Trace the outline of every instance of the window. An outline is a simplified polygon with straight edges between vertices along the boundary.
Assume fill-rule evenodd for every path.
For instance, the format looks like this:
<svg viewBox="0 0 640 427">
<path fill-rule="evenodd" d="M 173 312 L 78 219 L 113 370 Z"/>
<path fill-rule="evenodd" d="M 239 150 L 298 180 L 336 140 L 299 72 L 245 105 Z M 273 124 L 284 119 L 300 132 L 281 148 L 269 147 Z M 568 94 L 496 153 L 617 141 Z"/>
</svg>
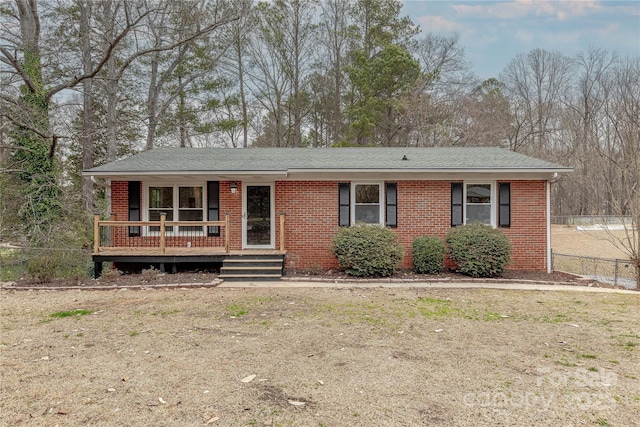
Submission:
<svg viewBox="0 0 640 427">
<path fill-rule="evenodd" d="M 477 221 L 489 225 L 496 226 L 496 197 L 494 193 L 495 183 L 467 183 L 455 182 L 451 184 L 451 225 L 455 226 L 463 224 L 469 224 Z M 501 227 L 509 226 L 510 218 L 505 214 L 510 212 L 510 202 L 508 197 L 509 189 L 508 183 L 500 183 L 501 190 L 500 205 L 501 209 L 500 224 Z"/>
<path fill-rule="evenodd" d="M 354 223 L 381 224 L 381 205 L 380 184 L 354 184 Z"/>
<path fill-rule="evenodd" d="M 384 225 L 395 228 L 398 224 L 397 208 L 398 204 L 398 190 L 397 183 L 393 182 L 379 183 L 350 183 L 347 182 L 338 184 L 338 225 L 341 227 L 347 227 L 354 223 L 377 224 Z"/>
<path fill-rule="evenodd" d="M 203 187 L 179 187 L 178 191 L 179 195 L 178 214 L 178 221 L 203 221 Z M 180 231 L 202 231 L 202 227 L 188 227 L 182 226 Z"/>
<path fill-rule="evenodd" d="M 176 185 L 172 186 L 149 186 L 147 192 L 147 219 L 150 221 L 160 221 L 160 213 L 166 213 L 166 221 L 203 221 L 204 215 L 203 190 L 203 186 L 183 186 Z M 177 227 L 167 226 L 166 233 L 195 232 L 203 232 L 203 227 L 197 226 L 192 227 L 186 226 Z M 159 232 L 159 226 L 148 227 L 150 232 Z"/>
<path fill-rule="evenodd" d="M 494 221 L 492 217 L 492 184 L 465 184 L 466 195 L 465 198 L 466 203 L 465 218 L 465 222 L 468 224 L 478 221 L 484 224 L 492 225 Z"/>
</svg>

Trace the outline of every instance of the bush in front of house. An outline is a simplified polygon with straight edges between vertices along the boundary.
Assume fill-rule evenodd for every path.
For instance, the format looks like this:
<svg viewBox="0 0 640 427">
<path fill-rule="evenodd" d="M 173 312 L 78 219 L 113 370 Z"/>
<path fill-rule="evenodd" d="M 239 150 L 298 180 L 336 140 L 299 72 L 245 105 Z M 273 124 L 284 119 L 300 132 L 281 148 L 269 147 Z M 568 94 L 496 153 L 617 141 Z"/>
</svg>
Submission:
<svg viewBox="0 0 640 427">
<path fill-rule="evenodd" d="M 412 254 L 415 272 L 421 274 L 436 274 L 442 271 L 444 260 L 445 249 L 444 244 L 441 240 L 436 237 L 416 237 L 413 242 L 411 255 Z"/>
<path fill-rule="evenodd" d="M 511 246 L 507 237 L 501 230 L 479 223 L 453 227 L 446 236 L 446 242 L 451 260 L 457 264 L 457 272 L 474 277 L 493 277 L 502 273 L 510 258 Z"/>
<path fill-rule="evenodd" d="M 382 277 L 394 274 L 404 255 L 404 249 L 400 244 L 396 236 L 390 229 L 376 225 L 358 224 L 347 228 L 340 229 L 333 239 L 333 251 L 339 262 L 349 275 L 361 277 Z"/>
</svg>

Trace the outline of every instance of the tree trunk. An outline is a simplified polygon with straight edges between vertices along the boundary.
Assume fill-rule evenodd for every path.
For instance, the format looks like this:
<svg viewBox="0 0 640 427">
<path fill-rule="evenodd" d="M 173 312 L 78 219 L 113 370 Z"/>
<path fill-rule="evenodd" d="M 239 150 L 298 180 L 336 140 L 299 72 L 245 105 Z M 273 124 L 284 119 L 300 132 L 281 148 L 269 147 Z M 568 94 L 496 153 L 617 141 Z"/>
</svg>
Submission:
<svg viewBox="0 0 640 427">
<path fill-rule="evenodd" d="M 83 170 L 91 169 L 94 165 L 94 136 L 93 83 L 93 79 L 89 78 L 82 81 L 83 93 L 83 103 L 82 130 L 80 138 L 82 149 L 82 166 Z M 91 36 L 90 32 L 91 6 L 91 2 L 78 1 L 78 5 L 80 12 L 80 38 L 81 42 L 83 70 L 85 74 L 91 73 L 93 67 L 91 52 Z M 82 176 L 82 185 L 83 207 L 85 211 L 92 212 L 94 207 L 94 190 L 93 182 L 89 176 Z"/>
</svg>

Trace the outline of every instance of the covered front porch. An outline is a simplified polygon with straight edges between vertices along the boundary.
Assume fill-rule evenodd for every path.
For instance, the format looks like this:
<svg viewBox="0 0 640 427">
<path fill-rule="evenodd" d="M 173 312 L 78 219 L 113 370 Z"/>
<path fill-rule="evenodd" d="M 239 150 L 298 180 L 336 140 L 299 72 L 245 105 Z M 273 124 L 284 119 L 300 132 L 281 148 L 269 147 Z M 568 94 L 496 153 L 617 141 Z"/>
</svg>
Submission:
<svg viewBox="0 0 640 427">
<path fill-rule="evenodd" d="M 286 253 L 285 236 L 285 215 L 279 215 L 278 246 L 271 248 L 250 248 L 232 249 L 232 235 L 230 224 L 230 215 L 225 215 L 224 221 L 166 221 L 167 214 L 161 213 L 159 221 L 119 221 L 112 217 L 108 220 L 102 220 L 99 215 L 94 215 L 94 243 L 92 256 L 96 278 L 102 274 L 102 263 L 158 265 L 161 271 L 176 272 L 179 264 L 210 264 L 221 263 L 226 266 L 228 277 L 233 276 L 229 272 L 235 270 L 237 274 L 245 278 L 252 277 L 252 271 L 256 271 L 256 276 L 264 275 L 265 271 L 278 272 L 278 278 L 283 272 L 284 257 Z M 255 232 L 260 233 L 261 229 L 256 227 Z M 268 274 L 271 279 L 275 278 Z"/>
</svg>

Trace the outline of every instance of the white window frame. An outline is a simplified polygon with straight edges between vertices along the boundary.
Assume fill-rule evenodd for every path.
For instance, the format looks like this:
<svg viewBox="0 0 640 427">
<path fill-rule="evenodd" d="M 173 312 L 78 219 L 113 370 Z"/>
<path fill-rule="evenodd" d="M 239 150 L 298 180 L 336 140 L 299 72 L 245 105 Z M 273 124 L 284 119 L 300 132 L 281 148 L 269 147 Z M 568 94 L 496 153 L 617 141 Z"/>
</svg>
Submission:
<svg viewBox="0 0 640 427">
<path fill-rule="evenodd" d="M 149 189 L 152 187 L 172 187 L 173 206 L 172 210 L 174 219 L 171 221 L 179 221 L 179 187 L 201 187 L 203 196 L 202 204 L 203 220 L 206 221 L 207 215 L 207 206 L 208 200 L 207 187 L 206 183 L 156 183 L 152 182 L 143 184 L 143 201 L 142 206 L 143 210 L 142 221 L 149 221 Z M 185 232 L 181 232 L 179 226 L 174 226 L 172 231 L 166 231 L 165 235 L 176 236 L 196 236 L 205 235 L 205 231 L 206 227 L 202 227 L 199 231 L 192 230 Z M 149 227 L 143 227 L 143 235 L 148 236 L 158 236 L 160 231 L 151 231 Z"/>
<path fill-rule="evenodd" d="M 356 214 L 356 186 L 361 185 L 377 185 L 379 189 L 379 221 L 380 222 L 376 223 L 384 226 L 385 222 L 385 206 L 384 181 L 359 181 L 357 182 L 351 182 L 351 201 L 350 199 L 351 207 L 350 205 L 351 216 L 350 221 L 352 226 L 356 224 L 355 218 Z"/>
<path fill-rule="evenodd" d="M 467 190 L 468 186 L 479 185 L 490 185 L 490 195 L 491 199 L 490 204 L 490 223 L 488 224 L 495 228 L 496 226 L 496 220 L 497 186 L 496 181 L 463 181 L 463 216 L 464 224 L 467 224 Z M 476 204 L 479 205 L 485 205 L 483 204 Z"/>
</svg>

